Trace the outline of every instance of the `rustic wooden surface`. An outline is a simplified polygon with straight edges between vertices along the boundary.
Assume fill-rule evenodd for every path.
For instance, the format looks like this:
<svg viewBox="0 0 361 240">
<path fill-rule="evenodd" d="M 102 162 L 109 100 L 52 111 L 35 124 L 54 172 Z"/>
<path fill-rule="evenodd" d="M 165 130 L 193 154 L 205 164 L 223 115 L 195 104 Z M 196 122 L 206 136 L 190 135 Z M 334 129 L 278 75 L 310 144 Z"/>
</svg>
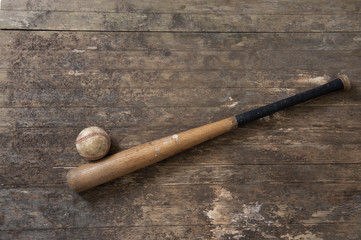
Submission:
<svg viewBox="0 0 361 240">
<path fill-rule="evenodd" d="M 158 0 L 148 1 L 83 0 L 75 1 L 35 0 L 1 0 L 0 18 L 0 239 L 270 239 L 299 240 L 360 239 L 361 233 L 361 27 L 361 3 L 355 0 L 311 1 L 268 0 L 264 1 L 243 0 L 185 1 Z M 340 73 L 348 74 L 353 84 L 351 91 L 334 93 L 254 122 L 176 156 L 81 194 L 72 193 L 65 182 L 67 170 L 86 162 L 77 155 L 74 143 L 77 134 L 85 127 L 95 125 L 105 128 L 111 135 L 113 153 L 139 144 L 221 119 L 314 87 L 336 77 Z"/>
</svg>

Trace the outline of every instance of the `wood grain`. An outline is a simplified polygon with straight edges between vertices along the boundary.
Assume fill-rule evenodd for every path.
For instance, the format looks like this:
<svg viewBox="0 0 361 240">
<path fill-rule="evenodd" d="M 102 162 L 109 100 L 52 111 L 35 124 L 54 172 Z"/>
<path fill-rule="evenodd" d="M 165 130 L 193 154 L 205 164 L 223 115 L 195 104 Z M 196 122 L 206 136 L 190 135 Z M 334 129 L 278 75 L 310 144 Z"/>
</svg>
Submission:
<svg viewBox="0 0 361 240">
<path fill-rule="evenodd" d="M 106 13 L 115 12 L 117 13 L 122 12 L 140 13 L 145 12 L 168 13 L 221 13 L 254 14 L 283 14 L 286 12 L 290 14 L 315 14 L 329 13 L 339 14 L 341 10 L 346 13 L 360 13 L 360 9 L 357 2 L 349 0 L 334 0 L 332 1 L 322 0 L 315 2 L 310 0 L 306 0 L 294 2 L 290 2 L 286 0 L 270 0 L 258 2 L 247 0 L 233 1 L 235 0 L 227 1 L 223 0 L 211 1 L 200 1 L 196 2 L 192 0 L 187 0 L 180 2 L 176 2 L 169 0 L 156 0 L 148 1 L 134 0 L 132 1 L 128 0 L 120 2 L 113 0 L 105 0 L 101 1 L 91 0 L 79 0 L 75 2 L 61 2 L 53 0 L 36 0 L 38 1 L 28 0 L 24 1 L 20 0 L 2 0 L 2 9 L 6 10 L 29 11 L 44 11 L 81 12 L 102 12 Z"/>
<path fill-rule="evenodd" d="M 61 189 L 21 188 L 3 191 L 4 198 L 11 203 L 5 207 L 6 212 L 13 212 L 13 221 L 6 223 L 7 230 L 1 234 L 11 237 L 24 237 L 25 233 L 40 237 L 53 236 L 62 237 L 66 236 L 77 237 L 90 236 L 96 230 L 95 236 L 110 237 L 124 236 L 126 238 L 140 237 L 157 238 L 165 238 L 169 235 L 175 238 L 190 238 L 196 235 L 204 239 L 211 238 L 216 234 L 230 234 L 231 230 L 236 234 L 245 234 L 262 238 L 263 233 L 274 237 L 270 239 L 280 238 L 284 235 L 297 236 L 304 234 L 310 236 L 328 239 L 343 237 L 353 239 L 358 238 L 357 220 L 360 216 L 359 185 L 345 183 L 341 184 L 323 183 L 284 183 L 256 185 L 241 184 L 226 187 L 217 185 L 197 185 L 157 186 L 153 185 L 137 186 L 124 184 L 116 190 L 109 188 L 105 188 L 80 196 Z M 217 209 L 225 214 L 224 219 L 215 215 Z M 250 215 L 242 215 L 243 211 L 254 208 Z M 109 218 L 109 212 L 115 211 L 117 218 Z M 234 193 L 248 192 L 241 197 L 234 197 Z M 237 222 L 232 222 L 232 217 L 239 216 Z M 282 228 L 288 228 L 287 233 L 283 232 Z M 208 215 L 213 216 L 212 220 L 208 220 Z M 24 217 L 30 221 L 23 223 Z M 212 224 L 216 224 L 219 228 L 213 228 Z M 259 198 L 264 199 L 262 203 L 258 202 Z M 55 228 L 55 231 L 50 232 L 49 228 Z M 21 199 L 28 199 L 15 204 Z M 299 201 L 305 198 L 309 201 Z M 25 230 L 19 231 L 19 226 Z M 31 203 L 36 201 L 36 205 Z M 314 234 L 316 228 L 318 232 Z"/>
<path fill-rule="evenodd" d="M 46 30 L 96 31 L 130 31 L 193 32 L 322 32 L 326 31 L 337 32 L 357 32 L 361 31 L 360 14 L 331 14 L 315 15 L 293 14 L 272 14 L 266 15 L 246 14 L 248 15 L 223 13 L 212 14 L 202 13 L 198 14 L 188 13 L 155 13 L 151 12 L 139 13 L 128 13 L 130 12 L 119 13 L 75 12 L 33 11 L 15 11 L 10 10 L 1 12 L 0 19 L 0 25 L 2 29 L 18 29 L 23 30 L 27 29 Z"/>
<path fill-rule="evenodd" d="M 75 50 L 94 51 L 122 51 L 129 50 L 133 51 L 172 50 L 226 50 L 230 51 L 239 50 L 243 51 L 248 49 L 254 51 L 258 48 L 265 50 L 297 50 L 302 51 L 321 50 L 326 51 L 343 50 L 355 51 L 359 50 L 360 33 L 353 33 L 347 32 L 341 33 L 330 33 L 326 32 L 320 33 L 192 33 L 186 32 L 182 33 L 168 32 L 163 33 L 155 32 L 96 32 L 42 31 L 3 31 L 1 36 L 0 49 L 11 49 L 14 51 L 71 51 Z"/>
<path fill-rule="evenodd" d="M 2 0 L 0 16 L 0 239 L 279 239 L 283 240 L 302 239 L 359 239 L 361 215 L 360 160 L 361 153 L 360 134 L 361 39 L 360 2 L 353 0 L 288 1 L 282 0 L 252 1 L 248 0 L 182 1 L 127 1 L 104 0 L 100 1 Z M 348 74 L 353 86 L 350 92 L 335 93 L 286 110 L 252 123 L 163 161 L 81 194 L 74 194 L 65 183 L 68 170 L 87 162 L 78 156 L 73 143 L 78 133 L 87 126 L 98 125 L 110 133 L 112 141 L 111 154 L 160 138 L 225 118 L 309 89 L 333 79 L 340 73 Z"/>
</svg>

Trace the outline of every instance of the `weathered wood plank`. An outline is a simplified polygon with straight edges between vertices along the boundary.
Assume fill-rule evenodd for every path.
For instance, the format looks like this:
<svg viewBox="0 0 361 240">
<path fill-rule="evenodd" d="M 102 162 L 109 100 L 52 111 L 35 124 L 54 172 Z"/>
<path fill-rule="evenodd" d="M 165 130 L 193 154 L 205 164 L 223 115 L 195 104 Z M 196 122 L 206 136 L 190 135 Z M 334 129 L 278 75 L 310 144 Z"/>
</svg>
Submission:
<svg viewBox="0 0 361 240">
<path fill-rule="evenodd" d="M 126 239 L 133 240 L 156 239 L 193 239 L 194 235 L 198 239 L 211 239 L 216 238 L 206 231 L 207 225 L 199 226 L 156 226 L 130 227 L 78 228 L 59 228 L 48 230 L 37 229 L 4 231 L 0 232 L 0 237 L 7 239 L 27 239 L 30 235 L 39 240 L 58 239 Z M 316 239 L 322 236 L 324 239 L 333 240 L 345 239 L 358 240 L 359 232 L 357 228 L 358 223 L 340 223 L 336 224 L 330 223 L 323 223 L 314 228 L 318 233 L 313 235 L 313 232 L 308 230 L 303 231 L 295 229 L 304 229 L 304 227 L 297 225 L 290 225 L 288 229 L 295 233 L 280 235 L 279 232 L 282 231 L 278 228 L 266 231 L 259 235 L 260 239 L 264 238 L 272 240 L 277 240 L 281 239 L 285 240 L 293 238 Z M 235 228 L 240 228 L 242 227 L 231 225 L 217 225 L 224 227 L 224 230 L 214 230 L 214 232 L 222 232 L 225 236 L 237 238 L 241 235 L 232 233 L 236 233 Z M 258 235 L 249 230 L 248 233 L 240 236 L 251 238 Z M 267 234 L 268 231 L 274 234 Z"/>
<path fill-rule="evenodd" d="M 361 74 L 361 69 L 341 69 L 329 69 L 328 68 L 315 70 L 302 69 L 294 70 L 223 70 L 179 70 L 124 70 L 96 69 L 73 71 L 25 69 L 4 69 L 0 70 L 0 87 L 3 89 L 11 89 L 15 90 L 28 89 L 97 89 L 102 92 L 102 89 L 140 88 L 175 88 L 234 88 L 236 91 L 242 89 L 260 89 L 264 88 L 273 91 L 285 92 L 291 94 L 296 91 L 300 91 L 313 88 L 323 84 L 336 78 L 339 73 L 348 75 L 351 80 L 352 86 L 357 88 L 361 83 L 359 77 Z M 227 102 L 226 98 L 221 101 Z"/>
<path fill-rule="evenodd" d="M 3 31 L 0 37 L 0 49 L 12 49 L 19 52 L 24 50 L 29 51 L 45 51 L 49 52 L 65 50 L 70 51 L 74 50 L 81 51 L 122 51 L 126 50 L 137 51 L 144 50 L 148 51 L 157 50 L 198 50 L 227 50 L 231 51 L 236 50 L 258 49 L 273 50 L 346 50 L 344 51 L 360 50 L 361 33 L 194 33 L 140 32 L 67 32 L 29 31 Z"/>
<path fill-rule="evenodd" d="M 209 107 L 213 106 L 218 107 L 230 107 L 238 105 L 249 110 L 252 106 L 258 106 L 273 102 L 302 91 L 297 91 L 293 89 L 286 89 L 283 91 L 279 89 L 260 89 L 248 88 L 244 89 L 220 88 L 193 89 L 185 88 L 166 88 L 156 89 L 134 88 L 106 89 L 99 90 L 91 89 L 83 89 L 29 89 L 5 90 L 3 99 L 5 101 L 0 103 L 2 107 L 83 107 L 110 107 L 114 106 L 121 107 L 134 107 L 138 106 L 155 107 Z M 336 106 L 348 104 L 355 106 L 361 97 L 357 95 L 347 98 L 347 93 L 343 92 L 338 92 L 314 100 L 310 102 L 311 106 Z"/>
<path fill-rule="evenodd" d="M 101 125 L 107 129 L 118 128 L 118 134 L 120 134 L 120 129 L 126 128 L 130 131 L 138 131 L 163 130 L 164 134 L 171 133 L 180 129 L 191 128 L 202 125 L 246 111 L 245 106 L 241 105 L 232 107 L 232 108 L 224 106 L 218 107 L 146 107 L 142 106 L 134 107 L 106 107 L 99 109 L 80 107 L 70 108 L 66 107 L 44 108 L 46 107 L 34 108 L 0 108 L 0 112 L 2 116 L 1 127 L 12 130 L 16 129 L 20 131 L 27 129 L 31 131 L 35 129 L 48 128 L 65 128 L 79 130 L 84 126 L 92 122 L 96 125 Z M 261 119 L 253 123 L 246 124 L 245 128 L 254 130 L 258 128 L 278 130 L 283 127 L 285 133 L 288 128 L 313 131 L 352 131 L 360 127 L 361 123 L 357 119 L 361 118 L 361 113 L 358 106 L 351 107 L 339 106 L 316 106 L 308 102 L 291 108 Z M 305 117 L 307 119 L 314 119 L 314 121 L 309 123 L 304 121 Z M 345 119 L 349 119 L 345 125 Z M 147 121 L 147 125 L 142 123 Z"/>
<path fill-rule="evenodd" d="M 106 12 L 132 12 L 142 13 L 146 12 L 159 13 L 217 13 L 221 12 L 226 13 L 249 14 L 314 14 L 331 13 L 338 14 L 342 11 L 344 14 L 353 13 L 360 13 L 360 6 L 359 2 L 350 0 L 332 0 L 334 1 L 322 0 L 316 1 L 307 0 L 292 2 L 285 0 L 277 0 L 257 1 L 245 0 L 237 1 L 233 0 L 229 1 L 222 0 L 210 1 L 198 1 L 188 0 L 179 2 L 175 2 L 170 0 L 154 0 L 150 1 L 132 0 L 121 1 L 109 0 L 104 0 L 100 1 L 94 0 L 80 0 L 72 2 L 67 1 L 45 0 L 38 1 L 29 0 L 25 1 L 21 0 L 2 0 L 2 10 L 45 11 L 53 11 Z"/>
<path fill-rule="evenodd" d="M 26 29 L 47 30 L 100 31 L 146 31 L 199 32 L 359 32 L 361 28 L 360 14 L 355 13 L 351 14 L 333 14 L 313 15 L 293 14 L 267 15 L 246 14 L 212 13 L 208 14 L 204 13 L 197 14 L 187 13 L 131 13 L 127 12 L 121 13 L 72 12 L 32 11 L 15 11 L 9 10 L 0 12 L 0 23 L 1 29 Z"/>
<path fill-rule="evenodd" d="M 182 164 L 182 166 L 166 164 L 156 164 L 127 175 L 98 187 L 111 186 L 116 187 L 128 183 L 134 185 L 144 186 L 151 185 L 191 185 L 198 184 L 202 185 L 217 184 L 231 185 L 236 183 L 239 184 L 270 184 L 274 183 L 278 184 L 287 183 L 356 183 L 360 184 L 361 178 L 358 173 L 361 169 L 361 163 L 349 164 L 350 163 L 341 164 L 311 164 L 286 164 L 282 165 L 254 164 L 249 165 L 241 164 L 216 165 L 210 164 L 199 165 L 195 168 L 193 164 L 188 165 Z M 48 163 L 44 163 L 44 166 L 34 166 L 30 164 L 13 164 L 0 170 L 1 174 L 0 178 L 2 183 L 1 188 L 27 188 L 31 187 L 46 188 L 67 188 L 66 175 L 69 169 L 60 167 L 53 167 Z"/>
<path fill-rule="evenodd" d="M 195 236 L 201 237 L 205 239 L 213 236 L 208 232 L 206 232 L 208 225 L 186 226 L 164 226 L 159 225 L 155 226 L 149 225 L 151 226 L 119 227 L 98 227 L 94 228 L 82 227 L 78 228 L 74 227 L 57 228 L 51 229 L 35 229 L 13 230 L 5 230 L 0 232 L 0 237 L 3 239 L 29 239 L 29 236 L 37 240 L 60 239 L 126 239 L 130 240 L 161 239 L 191 239 Z M 344 235 L 347 233 L 343 232 L 336 236 L 350 236 L 350 234 Z"/>
<path fill-rule="evenodd" d="M 56 69 L 66 71 L 79 71 L 96 68 L 105 69 L 112 69 L 133 70 L 137 69 L 150 70 L 195 70 L 216 69 L 231 70 L 240 69 L 244 70 L 251 69 L 274 70 L 287 68 L 292 70 L 301 69 L 306 69 L 313 70 L 325 67 L 343 69 L 353 69 L 360 60 L 358 51 L 298 51 L 282 50 L 270 51 L 261 49 L 257 50 L 253 49 L 251 50 L 237 51 L 214 51 L 210 50 L 206 51 L 135 51 L 60 51 L 56 54 L 52 55 L 39 51 L 24 51 L 17 55 L 11 50 L 2 50 L 0 69 L 6 69 L 10 68 L 17 69 L 40 69 L 45 70 Z M 104 60 L 99 63 L 99 59 Z"/>
<path fill-rule="evenodd" d="M 41 189 L 37 188 L 1 190 L 3 198 L 8 204 L 2 208 L 2 217 L 5 221 L 0 227 L 8 234 L 15 233 L 20 227 L 30 233 L 41 230 L 45 231 L 56 228 L 60 236 L 69 232 L 81 233 L 86 230 L 97 229 L 99 236 L 107 235 L 108 231 L 114 231 L 121 234 L 126 229 L 130 230 L 128 237 L 137 236 L 146 236 L 148 230 L 156 234 L 162 234 L 165 229 L 172 236 L 182 236 L 186 234 L 198 234 L 207 239 L 241 235 L 250 237 L 254 236 L 262 238 L 262 233 L 272 237 L 270 239 L 287 239 L 291 236 L 301 236 L 305 233 L 309 237 L 318 237 L 328 239 L 336 239 L 340 236 L 346 236 L 350 239 L 356 239 L 361 230 L 357 227 L 361 207 L 359 200 L 361 192 L 360 185 L 353 183 L 334 184 L 330 183 L 298 183 L 266 184 L 252 185 L 243 184 L 219 185 L 160 186 L 150 185 L 139 186 L 124 184 L 116 189 L 108 187 L 96 189 L 80 196 L 63 189 Z M 282 229 L 288 228 L 288 238 Z M 160 230 L 152 231 L 153 227 Z M 141 231 L 136 235 L 135 230 Z M 112 212 L 117 214 L 108 214 Z"/>
</svg>

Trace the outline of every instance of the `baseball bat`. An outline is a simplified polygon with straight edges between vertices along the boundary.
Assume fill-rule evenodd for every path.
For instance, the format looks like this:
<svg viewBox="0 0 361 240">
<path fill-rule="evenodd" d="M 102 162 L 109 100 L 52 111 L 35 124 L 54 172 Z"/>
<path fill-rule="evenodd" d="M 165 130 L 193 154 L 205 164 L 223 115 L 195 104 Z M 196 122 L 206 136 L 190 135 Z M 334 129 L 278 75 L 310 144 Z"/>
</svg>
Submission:
<svg viewBox="0 0 361 240">
<path fill-rule="evenodd" d="M 348 90 L 350 87 L 350 81 L 346 75 L 340 75 L 337 79 L 315 88 L 259 108 L 231 117 L 186 131 L 156 140 L 140 145 L 118 153 L 109 156 L 101 160 L 94 162 L 90 162 L 69 171 L 67 175 L 67 180 L 71 189 L 76 192 L 81 192 L 120 177 L 137 170 L 162 160 L 192 147 L 243 125 L 248 122 L 261 118 L 286 108 L 306 101 L 337 90 L 343 89 Z"/>
</svg>

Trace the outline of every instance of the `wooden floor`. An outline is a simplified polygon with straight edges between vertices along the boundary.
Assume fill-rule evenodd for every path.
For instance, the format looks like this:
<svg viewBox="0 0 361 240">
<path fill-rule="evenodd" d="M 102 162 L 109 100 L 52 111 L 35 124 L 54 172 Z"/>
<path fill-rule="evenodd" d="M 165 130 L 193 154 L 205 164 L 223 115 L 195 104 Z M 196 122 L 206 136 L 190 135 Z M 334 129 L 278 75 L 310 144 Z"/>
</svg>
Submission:
<svg viewBox="0 0 361 240">
<path fill-rule="evenodd" d="M 0 239 L 260 239 L 306 240 L 361 239 L 361 2 L 356 0 L 302 0 L 298 1 L 280 0 L 215 0 L 211 1 L 133 0 L 82 0 L 74 1 L 36 0 L 1 0 L 0 20 Z M 349 92 L 341 91 L 294 107 L 257 121 L 157 164 L 80 194 L 71 192 L 66 182 L 66 171 L 86 162 L 76 152 L 74 141 L 78 133 L 85 127 L 95 125 L 102 127 L 111 134 L 113 153 L 162 137 L 228 117 L 320 85 L 337 77 L 339 73 L 348 74 L 353 86 Z"/>
</svg>

